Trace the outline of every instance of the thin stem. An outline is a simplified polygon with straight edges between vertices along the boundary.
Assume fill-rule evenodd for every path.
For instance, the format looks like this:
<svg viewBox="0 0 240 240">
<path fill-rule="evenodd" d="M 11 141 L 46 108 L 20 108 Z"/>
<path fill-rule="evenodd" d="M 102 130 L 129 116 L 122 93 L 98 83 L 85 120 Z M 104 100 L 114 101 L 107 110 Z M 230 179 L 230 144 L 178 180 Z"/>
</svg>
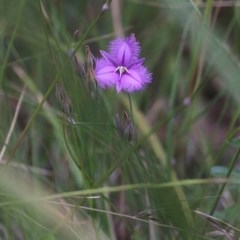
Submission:
<svg viewBox="0 0 240 240">
<path fill-rule="evenodd" d="M 14 42 L 15 39 L 17 34 L 18 28 L 19 30 L 20 22 L 21 22 L 20 19 L 22 15 L 23 9 L 25 4 L 25 0 L 23 0 L 20 4 L 18 8 L 18 14 L 16 16 L 15 22 L 16 24 L 13 30 L 13 32 L 10 40 L 8 44 L 8 48 L 7 49 L 6 54 L 2 62 L 1 61 L 0 72 L 0 85 L 2 88 L 3 82 L 3 77 L 8 61 Z"/>
<path fill-rule="evenodd" d="M 12 159 L 16 152 L 24 137 L 35 119 L 42 107 L 47 98 L 53 90 L 58 78 L 56 78 L 51 84 L 46 93 L 43 97 L 41 101 L 32 115 L 26 126 L 22 132 L 21 133 L 17 141 L 13 147 L 11 151 L 7 160 L 8 163 L 11 159 Z"/>
<path fill-rule="evenodd" d="M 219 190 L 219 193 L 217 195 L 216 201 L 215 201 L 213 206 L 209 214 L 209 215 L 213 215 L 216 209 L 218 203 L 221 197 L 226 186 L 227 182 L 226 182 L 222 184 Z M 230 167 L 227 173 L 226 178 L 229 178 L 231 174 L 233 169 L 235 166 L 237 161 L 240 154 L 240 146 L 239 146 L 237 151 L 230 165 Z"/>
<path fill-rule="evenodd" d="M 7 148 L 8 145 L 14 129 L 19 113 L 21 106 L 24 96 L 26 88 L 24 85 L 21 95 L 17 104 L 16 110 L 9 130 L 3 147 L 2 148 L 1 152 L 0 153 L 0 164 L 3 160 L 3 157 Z"/>
<path fill-rule="evenodd" d="M 130 94 L 128 92 L 128 98 L 130 111 L 130 115 L 133 125 L 134 125 L 133 115 L 132 102 Z"/>
</svg>

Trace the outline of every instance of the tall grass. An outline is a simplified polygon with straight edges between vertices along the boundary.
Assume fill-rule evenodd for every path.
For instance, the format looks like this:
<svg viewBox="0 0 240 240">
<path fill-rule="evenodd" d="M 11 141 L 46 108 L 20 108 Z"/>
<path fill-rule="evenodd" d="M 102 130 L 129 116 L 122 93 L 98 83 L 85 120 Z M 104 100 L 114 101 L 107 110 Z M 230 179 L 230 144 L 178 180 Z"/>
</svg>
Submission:
<svg viewBox="0 0 240 240">
<path fill-rule="evenodd" d="M 0 7 L 0 171 L 0 239 L 140 239 L 238 239 L 240 235 L 239 204 L 239 162 L 240 144 L 238 135 L 240 90 L 239 46 L 240 2 L 208 0 L 204 1 L 190 0 L 167 1 L 153 0 L 72 1 L 0 0 Z M 145 57 L 149 71 L 153 73 L 153 81 L 144 91 L 132 94 L 118 93 L 113 89 L 99 89 L 88 83 L 81 67 L 86 61 L 86 43 L 95 57 L 100 57 L 99 49 L 106 49 L 111 39 L 134 33 L 142 48 L 141 56 Z M 131 119 L 130 131 L 122 135 L 116 123 L 116 114 L 123 120 L 127 115 Z"/>
</svg>

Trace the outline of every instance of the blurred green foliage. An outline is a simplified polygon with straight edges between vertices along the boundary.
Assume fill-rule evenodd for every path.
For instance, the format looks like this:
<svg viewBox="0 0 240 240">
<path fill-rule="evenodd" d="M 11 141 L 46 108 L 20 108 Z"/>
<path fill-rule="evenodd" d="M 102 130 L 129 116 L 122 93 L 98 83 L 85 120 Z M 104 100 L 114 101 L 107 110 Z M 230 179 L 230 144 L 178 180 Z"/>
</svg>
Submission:
<svg viewBox="0 0 240 240">
<path fill-rule="evenodd" d="M 113 0 L 108 11 L 101 11 L 105 1 L 95 0 L 55 0 L 51 1 L 13 0 L 0 0 L 0 164 L 0 239 L 197 239 L 238 239 L 240 230 L 238 214 L 239 192 L 239 180 L 234 176 L 239 174 L 239 152 L 238 135 L 240 90 L 239 45 L 240 1 L 194 0 L 145 0 Z M 84 65 L 86 61 L 86 43 L 90 47 L 92 54 L 99 58 L 99 49 L 106 49 L 109 41 L 117 36 L 120 31 L 126 36 L 133 32 L 143 48 L 141 54 L 153 76 L 153 82 L 143 91 L 129 96 L 125 93 L 117 94 L 114 89 L 96 89 L 94 95 L 89 89 L 84 74 L 76 68 Z M 131 117 L 135 138 L 130 142 L 120 136 L 115 121 L 116 114 L 123 117 L 124 110 Z M 70 51 L 76 58 L 69 56 Z"/>
</svg>

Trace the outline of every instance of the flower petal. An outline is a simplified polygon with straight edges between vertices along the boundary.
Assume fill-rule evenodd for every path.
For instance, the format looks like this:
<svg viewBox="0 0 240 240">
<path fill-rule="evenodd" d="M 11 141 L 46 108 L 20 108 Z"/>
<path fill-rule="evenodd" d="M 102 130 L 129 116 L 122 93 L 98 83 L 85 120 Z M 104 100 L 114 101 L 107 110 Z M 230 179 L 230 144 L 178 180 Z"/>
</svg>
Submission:
<svg viewBox="0 0 240 240">
<path fill-rule="evenodd" d="M 151 82 L 151 75 L 144 66 L 139 65 L 131 69 L 129 69 L 127 73 L 123 74 L 120 83 L 118 80 L 117 83 L 116 88 L 118 92 L 122 90 L 126 92 L 132 92 L 141 90 L 145 87 L 147 83 Z"/>
<path fill-rule="evenodd" d="M 99 86 L 103 88 L 107 87 L 111 87 L 116 84 L 116 82 L 118 78 L 118 74 L 114 73 L 115 67 L 107 61 L 105 59 L 101 59 L 96 61 L 95 76 L 97 82 Z"/>
<path fill-rule="evenodd" d="M 145 59 L 146 58 L 139 58 L 141 59 L 137 59 L 131 63 L 128 67 L 129 69 L 133 67 L 133 66 L 142 65 L 144 63 Z"/>
<path fill-rule="evenodd" d="M 117 53 L 117 61 L 120 66 L 128 66 L 130 63 L 132 56 L 131 50 L 129 46 L 126 42 L 123 42 L 120 47 Z"/>
<path fill-rule="evenodd" d="M 139 56 L 140 50 L 139 42 L 137 42 L 135 37 L 133 34 L 129 37 L 125 38 L 120 38 L 113 40 L 110 44 L 110 54 L 112 57 L 112 58 L 116 59 L 118 66 L 122 66 L 127 67 L 133 62 L 137 60 Z"/>
<path fill-rule="evenodd" d="M 102 55 L 105 60 L 110 62 L 110 63 L 116 67 L 118 66 L 118 65 L 115 59 L 108 53 L 106 51 L 100 50 L 101 55 Z"/>
</svg>

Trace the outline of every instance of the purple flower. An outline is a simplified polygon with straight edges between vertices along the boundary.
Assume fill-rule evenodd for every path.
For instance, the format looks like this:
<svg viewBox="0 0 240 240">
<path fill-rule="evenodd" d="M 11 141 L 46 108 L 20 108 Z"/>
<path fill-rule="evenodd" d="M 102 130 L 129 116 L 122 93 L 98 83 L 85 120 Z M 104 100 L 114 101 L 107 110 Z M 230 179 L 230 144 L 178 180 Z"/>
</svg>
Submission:
<svg viewBox="0 0 240 240">
<path fill-rule="evenodd" d="M 142 90 L 146 85 L 146 84 L 150 83 L 152 78 L 146 67 L 143 66 L 144 58 L 139 58 L 140 51 L 141 49 L 138 42 L 136 40 L 134 34 L 126 38 L 119 38 L 114 40 L 110 43 L 109 52 L 101 51 L 102 58 L 96 60 L 95 75 L 96 80 L 99 86 L 103 88 L 110 87 L 116 87 L 118 94 L 120 91 L 131 92 Z"/>
</svg>

